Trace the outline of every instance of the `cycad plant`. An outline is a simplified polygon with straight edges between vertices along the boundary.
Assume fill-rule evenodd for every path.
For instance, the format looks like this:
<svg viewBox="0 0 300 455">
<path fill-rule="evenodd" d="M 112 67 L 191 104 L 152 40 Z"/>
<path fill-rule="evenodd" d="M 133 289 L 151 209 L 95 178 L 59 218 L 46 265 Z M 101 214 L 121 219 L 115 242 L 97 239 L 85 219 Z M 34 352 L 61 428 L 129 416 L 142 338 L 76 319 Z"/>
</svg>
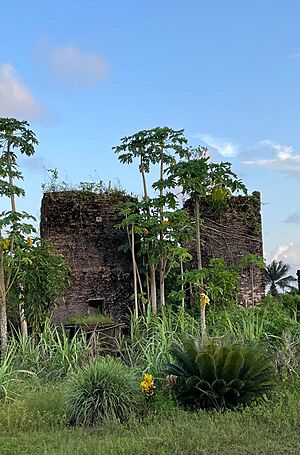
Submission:
<svg viewBox="0 0 300 455">
<path fill-rule="evenodd" d="M 270 287 L 270 294 L 275 298 L 278 294 L 278 288 L 284 291 L 287 288 L 292 289 L 291 283 L 296 281 L 296 278 L 292 276 L 287 274 L 290 268 L 289 265 L 283 263 L 283 261 L 278 261 L 274 260 L 265 268 L 265 276 L 266 282 Z"/>
<path fill-rule="evenodd" d="M 274 367 L 269 358 L 255 347 L 251 345 L 239 345 L 235 344 L 221 345 L 212 342 L 202 346 L 199 340 L 187 337 L 181 344 L 174 343 L 171 349 L 171 353 L 175 363 L 167 365 L 165 372 L 168 387 L 179 403 L 185 407 L 194 410 L 200 408 L 207 409 L 211 408 L 220 409 L 232 408 L 238 405 L 244 405 L 263 396 L 274 387 Z"/>
</svg>

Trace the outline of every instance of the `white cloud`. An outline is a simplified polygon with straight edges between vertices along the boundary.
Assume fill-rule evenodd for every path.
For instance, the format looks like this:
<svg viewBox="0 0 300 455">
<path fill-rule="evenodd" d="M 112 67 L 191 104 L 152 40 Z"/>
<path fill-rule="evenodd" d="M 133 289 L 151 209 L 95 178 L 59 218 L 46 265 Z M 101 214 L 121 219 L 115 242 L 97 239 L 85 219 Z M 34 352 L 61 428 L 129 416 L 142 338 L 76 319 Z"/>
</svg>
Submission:
<svg viewBox="0 0 300 455">
<path fill-rule="evenodd" d="M 300 155 L 296 153 L 292 146 L 288 146 L 279 144 L 271 140 L 267 139 L 260 142 L 260 146 L 261 145 L 267 148 L 273 152 L 274 158 L 260 159 L 244 161 L 243 164 L 254 167 L 270 169 L 287 175 L 296 178 L 300 178 Z"/>
<path fill-rule="evenodd" d="M 44 109 L 41 104 L 36 101 L 30 91 L 22 81 L 18 73 L 11 64 L 5 63 L 7 64 L 0 64 L 0 116 L 5 117 L 24 117 L 32 120 L 39 119 L 43 114 Z"/>
<path fill-rule="evenodd" d="M 49 58 L 49 65 L 56 79 L 63 83 L 76 85 L 77 86 L 91 86 L 96 85 L 105 79 L 108 74 L 108 67 L 103 58 L 99 54 L 82 51 L 70 45 L 68 46 L 59 46 L 51 47 L 46 50 L 46 58 Z"/>
<path fill-rule="evenodd" d="M 239 151 L 236 145 L 221 138 L 216 138 L 210 135 L 205 134 L 203 135 L 196 135 L 194 136 L 199 138 L 208 145 L 208 147 L 213 149 L 214 150 L 215 150 L 221 155 L 225 157 L 232 157 L 236 156 L 239 152 Z"/>
<path fill-rule="evenodd" d="M 278 245 L 276 249 L 266 256 L 267 264 L 273 260 L 280 261 L 280 260 L 287 264 L 291 266 L 290 274 L 295 275 L 297 269 L 300 269 L 300 244 L 291 242 L 292 243 L 286 244 Z"/>
</svg>

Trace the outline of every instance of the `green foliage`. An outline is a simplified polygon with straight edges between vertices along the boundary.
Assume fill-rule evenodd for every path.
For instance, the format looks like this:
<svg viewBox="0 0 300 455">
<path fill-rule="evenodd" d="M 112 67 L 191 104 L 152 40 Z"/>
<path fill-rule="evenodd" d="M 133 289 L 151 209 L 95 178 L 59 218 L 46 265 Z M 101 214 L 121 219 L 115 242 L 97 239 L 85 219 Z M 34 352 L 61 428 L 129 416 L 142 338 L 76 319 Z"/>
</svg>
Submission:
<svg viewBox="0 0 300 455">
<path fill-rule="evenodd" d="M 248 308 L 232 306 L 227 308 L 225 312 L 216 307 L 210 306 L 207 312 L 207 323 L 209 331 L 209 335 L 214 337 L 227 336 L 231 336 L 240 341 L 246 340 L 263 342 L 268 341 L 269 336 L 281 337 L 286 331 L 296 334 L 298 330 L 294 312 L 293 314 L 289 308 L 285 307 L 279 299 L 265 298 L 259 307 Z"/>
<path fill-rule="evenodd" d="M 56 247 L 51 243 L 41 239 L 35 239 L 30 248 L 26 242 L 22 249 L 23 255 L 26 251 L 26 260 L 20 261 L 17 270 L 16 277 L 12 285 L 9 298 L 10 308 L 17 310 L 21 301 L 24 306 L 26 317 L 34 332 L 41 331 L 47 318 L 51 317 L 54 308 L 56 303 L 56 299 L 63 296 L 69 284 L 69 268 L 64 259 L 63 255 L 57 251 Z"/>
<path fill-rule="evenodd" d="M 158 127 L 148 130 L 140 131 L 131 136 L 121 138 L 121 144 L 112 148 L 114 151 L 119 154 L 118 158 L 121 163 L 128 164 L 132 163 L 135 158 L 139 158 L 140 162 L 139 169 L 149 173 L 151 164 L 156 164 L 160 162 L 163 147 L 163 159 L 165 163 L 171 164 L 174 159 L 174 152 L 181 157 L 187 156 L 188 154 L 187 141 L 183 134 L 185 130 L 177 130 L 177 131 L 167 127 Z"/>
<path fill-rule="evenodd" d="M 46 385 L 37 390 L 33 389 L 17 400 L 3 404 L 0 410 L 0 435 L 1 455 L 100 455 L 138 455 L 152 453 L 156 455 L 217 455 L 296 455 L 300 452 L 299 431 L 299 380 L 292 383 L 285 382 L 274 394 L 271 400 L 247 407 L 241 412 L 210 412 L 202 411 L 191 413 L 160 400 L 154 410 L 143 417 L 131 418 L 128 423 L 121 425 L 116 421 L 103 422 L 95 429 L 80 427 L 74 431 L 67 427 L 62 405 L 63 387 Z"/>
<path fill-rule="evenodd" d="M 45 381 L 53 380 L 58 381 L 79 368 L 86 362 L 90 355 L 90 344 L 84 335 L 79 332 L 70 340 L 64 330 L 60 330 L 50 325 L 49 321 L 47 321 L 42 332 L 34 336 L 24 337 L 15 335 L 11 340 L 10 345 L 13 349 L 12 364 L 15 369 L 25 369 L 35 373 L 38 379 Z"/>
<path fill-rule="evenodd" d="M 288 309 L 290 314 L 291 319 L 295 320 L 300 321 L 299 313 L 300 311 L 300 295 L 298 294 L 290 294 L 284 293 L 286 294 L 280 294 L 277 298 L 278 302 L 284 307 L 282 308 Z"/>
<path fill-rule="evenodd" d="M 108 185 L 101 179 L 96 178 L 92 181 L 82 181 L 77 184 L 74 184 L 68 181 L 68 179 L 62 181 L 59 176 L 59 172 L 57 168 L 53 169 L 47 169 L 48 174 L 46 181 L 42 185 L 42 191 L 45 193 L 72 191 L 80 192 L 82 197 L 82 202 L 84 202 L 85 196 L 89 198 L 93 195 L 99 195 L 124 196 L 126 192 L 120 185 L 112 186 L 110 181 Z"/>
<path fill-rule="evenodd" d="M 182 160 L 177 163 L 172 163 L 168 170 L 168 177 L 162 183 L 153 185 L 156 189 L 161 186 L 171 188 L 178 186 L 182 186 L 183 192 L 193 198 L 197 197 L 201 198 L 212 194 L 212 198 L 218 200 L 226 199 L 229 193 L 238 191 L 247 192 L 246 187 L 232 170 L 230 162 L 213 163 L 209 162 L 209 158 L 205 147 L 199 147 L 192 150 L 193 156 L 186 161 Z"/>
<path fill-rule="evenodd" d="M 139 367 L 141 371 L 151 373 L 156 378 L 160 376 L 162 365 L 171 361 L 169 349 L 172 342 L 179 339 L 186 334 L 197 335 L 200 329 L 200 322 L 191 316 L 182 307 L 175 311 L 170 308 L 165 308 L 161 316 L 153 317 L 149 304 L 147 314 L 136 319 L 132 315 L 131 319 L 130 332 L 130 337 L 123 337 L 118 340 L 118 344 L 120 353 L 124 362 L 131 366 Z"/>
<path fill-rule="evenodd" d="M 257 267 L 261 269 L 265 269 L 266 265 L 262 256 L 258 254 L 249 253 L 243 257 L 240 261 L 238 265 L 238 268 L 251 267 Z"/>
<path fill-rule="evenodd" d="M 197 339 L 187 338 L 181 344 L 177 343 L 173 344 L 171 351 L 174 362 L 166 367 L 165 372 L 176 377 L 170 385 L 170 389 L 180 404 L 190 409 L 207 408 L 225 409 L 247 404 L 254 400 L 261 398 L 275 386 L 275 375 L 274 366 L 266 355 L 250 345 L 219 345 L 213 342 L 202 347 Z"/>
<path fill-rule="evenodd" d="M 66 414 L 69 420 L 72 424 L 89 426 L 98 424 L 104 420 L 112 420 L 125 421 L 134 413 L 141 410 L 142 402 L 142 395 L 139 390 L 138 383 L 135 373 L 128 367 L 115 358 L 109 357 L 98 359 L 92 363 L 85 366 L 70 377 L 68 382 L 65 401 L 66 410 Z"/>
<path fill-rule="evenodd" d="M 114 322 L 112 316 L 101 314 L 94 314 L 92 315 L 75 315 L 68 318 L 67 323 L 67 324 L 76 325 L 102 324 Z"/>
<path fill-rule="evenodd" d="M 192 284 L 197 287 L 196 288 L 200 286 L 201 280 L 203 280 L 203 287 L 204 291 L 209 297 L 212 303 L 218 306 L 227 307 L 236 303 L 239 290 L 237 283 L 238 273 L 226 266 L 223 259 L 211 259 L 209 263 L 209 267 L 198 270 L 197 269 L 191 270 L 185 273 L 184 282 Z"/>
<path fill-rule="evenodd" d="M 22 154 L 29 156 L 35 153 L 35 146 L 38 142 L 34 133 L 28 128 L 30 124 L 26 121 L 19 121 L 14 118 L 0 118 L 0 150 L 2 147 L 3 150 L 7 148 L 7 144 L 9 143 L 11 147 L 19 149 Z"/>
<path fill-rule="evenodd" d="M 12 344 L 3 354 L 1 359 L 0 370 L 0 400 L 12 400 L 18 396 L 18 386 L 20 383 L 22 378 L 27 377 L 32 375 L 32 372 L 28 371 L 29 370 L 20 369 L 20 365 L 15 365 L 16 345 Z"/>
<path fill-rule="evenodd" d="M 256 215 L 260 212 L 256 209 L 260 208 L 260 193 L 255 191 L 254 191 L 251 196 L 244 200 L 243 205 L 243 218 L 245 226 L 247 226 L 251 235 L 259 236 L 261 233 L 261 225 L 260 218 Z"/>
</svg>

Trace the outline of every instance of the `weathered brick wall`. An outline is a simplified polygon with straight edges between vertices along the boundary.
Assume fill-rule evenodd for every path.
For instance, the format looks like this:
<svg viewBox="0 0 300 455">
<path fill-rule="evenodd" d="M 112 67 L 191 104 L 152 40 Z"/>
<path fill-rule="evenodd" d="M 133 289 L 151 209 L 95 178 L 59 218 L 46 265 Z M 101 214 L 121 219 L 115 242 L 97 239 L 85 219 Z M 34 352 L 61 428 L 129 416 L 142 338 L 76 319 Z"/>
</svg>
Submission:
<svg viewBox="0 0 300 455">
<path fill-rule="evenodd" d="M 46 193 L 43 198 L 41 212 L 41 236 L 57 244 L 71 268 L 71 285 L 65 298 L 59 304 L 54 314 L 54 321 L 58 323 L 65 322 L 70 315 L 83 315 L 89 313 L 89 301 L 100 299 L 104 313 L 113 315 L 115 319 L 120 320 L 128 310 L 129 298 L 133 291 L 132 275 L 130 254 L 122 252 L 118 249 L 126 240 L 126 233 L 114 227 L 120 220 L 120 214 L 117 205 L 121 198 L 112 199 L 111 195 L 100 195 L 76 191 Z M 261 228 L 260 194 L 254 192 L 252 196 L 240 196 L 231 198 L 228 210 L 221 215 L 206 204 L 202 204 L 201 220 L 204 222 L 201 229 L 203 266 L 207 266 L 210 258 L 223 258 L 228 266 L 235 266 L 248 252 L 263 255 Z M 240 304 L 251 305 L 251 279 L 250 270 L 246 268 L 240 276 L 239 283 L 241 289 Z M 263 272 L 255 267 L 254 274 L 254 299 L 256 304 L 264 295 L 265 285 Z M 196 263 L 196 241 L 191 241 L 188 246 L 194 257 L 194 266 Z M 189 200 L 185 205 L 193 218 L 193 208 Z"/>
<path fill-rule="evenodd" d="M 201 230 L 202 242 L 202 258 L 204 267 L 208 266 L 209 258 L 223 258 L 227 266 L 234 266 L 248 253 L 256 253 L 263 256 L 263 246 L 261 228 L 261 205 L 259 192 L 255 192 L 249 196 L 237 196 L 230 199 L 228 211 L 220 215 L 217 210 L 214 210 L 210 204 L 202 204 L 201 211 L 201 219 L 203 222 Z M 251 305 L 251 277 L 250 268 L 248 267 L 240 274 L 239 283 L 241 290 L 239 302 L 244 305 Z M 254 271 L 254 299 L 255 303 L 259 302 L 265 294 L 265 285 L 264 272 L 255 266 Z M 196 244 L 193 240 L 188 246 L 194 258 L 194 266 L 196 266 Z M 193 206 L 188 200 L 185 206 L 193 218 L 194 215 Z"/>
<path fill-rule="evenodd" d="M 67 192 L 53 192 L 44 194 L 41 210 L 41 236 L 54 242 L 65 257 L 71 269 L 71 285 L 64 299 L 59 303 L 54 315 L 54 321 L 58 323 L 65 322 L 70 315 L 85 315 L 90 313 L 89 301 L 100 298 L 104 313 L 112 315 L 115 319 L 120 320 L 128 310 L 127 307 L 132 290 L 132 278 L 130 254 L 118 250 L 126 239 L 126 233 L 114 227 L 121 219 L 117 204 L 123 196 L 113 199 L 112 195 L 99 195 L 78 191 L 69 191 Z"/>
</svg>

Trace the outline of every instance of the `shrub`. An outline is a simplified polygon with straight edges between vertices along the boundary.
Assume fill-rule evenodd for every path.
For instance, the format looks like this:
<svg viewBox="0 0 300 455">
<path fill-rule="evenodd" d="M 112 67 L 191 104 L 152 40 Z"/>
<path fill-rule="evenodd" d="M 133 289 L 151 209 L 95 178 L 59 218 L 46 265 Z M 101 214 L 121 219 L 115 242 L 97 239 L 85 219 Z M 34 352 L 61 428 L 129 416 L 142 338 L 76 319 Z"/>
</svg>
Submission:
<svg viewBox="0 0 300 455">
<path fill-rule="evenodd" d="M 89 426 L 97 424 L 101 421 L 106 420 L 113 420 L 124 421 L 128 419 L 131 414 L 138 411 L 144 402 L 142 395 L 139 389 L 139 385 L 133 370 L 128 367 L 115 358 L 109 357 L 98 359 L 92 363 L 84 367 L 76 373 L 72 374 L 67 385 L 67 389 L 65 401 L 66 413 L 69 420 L 72 424 Z"/>
<path fill-rule="evenodd" d="M 175 396 L 180 404 L 190 409 L 207 408 L 225 409 L 247 404 L 253 400 L 261 397 L 273 387 L 275 374 L 273 365 L 266 355 L 251 345 L 238 345 L 234 344 L 221 346 L 213 343 L 202 346 L 197 339 L 187 338 L 182 344 L 174 343 L 170 351 L 176 363 L 168 365 L 166 369 L 167 377 L 167 382 L 171 391 Z"/>
</svg>

